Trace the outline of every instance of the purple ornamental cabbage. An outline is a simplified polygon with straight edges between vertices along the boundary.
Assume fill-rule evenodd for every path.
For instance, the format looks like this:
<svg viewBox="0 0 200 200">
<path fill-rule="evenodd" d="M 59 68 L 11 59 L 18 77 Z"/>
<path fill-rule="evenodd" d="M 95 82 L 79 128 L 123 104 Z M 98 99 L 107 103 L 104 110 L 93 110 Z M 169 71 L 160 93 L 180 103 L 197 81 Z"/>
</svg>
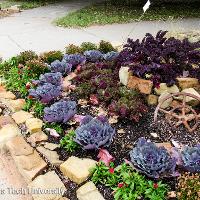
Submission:
<svg viewBox="0 0 200 200">
<path fill-rule="evenodd" d="M 86 58 L 87 61 L 91 62 L 95 62 L 103 60 L 103 55 L 100 51 L 96 50 L 88 50 L 90 51 L 85 51 L 84 54 Z"/>
<path fill-rule="evenodd" d="M 137 143 L 137 145 L 130 153 L 130 155 L 131 161 L 136 168 L 137 169 L 143 173 L 150 177 L 157 178 L 171 176 L 178 176 L 175 172 L 176 163 L 176 159 L 171 157 L 167 151 L 164 147 L 157 147 L 154 143 L 150 142 L 147 142 L 144 138 L 140 138 Z"/>
<path fill-rule="evenodd" d="M 76 142 L 81 145 L 84 150 L 97 149 L 98 149 L 103 146 L 106 147 L 108 147 L 111 143 L 113 139 L 113 137 L 115 133 L 115 129 L 114 129 L 109 125 L 108 120 L 104 117 L 100 116 L 102 117 L 93 118 L 92 116 L 88 115 L 82 120 L 81 125 L 77 128 L 75 132 L 76 136 L 74 140 Z"/>
<path fill-rule="evenodd" d="M 53 85 L 60 86 L 62 83 L 62 74 L 59 72 L 55 72 L 57 73 L 47 73 L 40 75 L 39 82 L 40 85 L 42 85 L 46 83 L 51 83 Z"/>
<path fill-rule="evenodd" d="M 35 89 L 30 89 L 29 92 L 29 99 L 30 97 L 38 100 L 39 100 L 43 103 L 49 103 L 53 100 L 60 96 L 61 94 L 61 86 L 57 86 L 53 85 L 50 83 L 46 83 L 43 85 L 39 86 Z"/>
<path fill-rule="evenodd" d="M 76 67 L 77 66 L 85 63 L 86 59 L 86 57 L 80 54 L 65 54 L 63 58 L 63 62 L 64 62 L 68 63 L 72 65 L 72 67 Z"/>
<path fill-rule="evenodd" d="M 44 121 L 51 123 L 52 122 L 66 123 L 68 121 L 75 115 L 76 111 L 76 106 L 77 106 L 75 101 L 62 101 L 62 100 L 60 101 L 55 103 L 49 107 L 46 107 L 44 110 Z"/>
<path fill-rule="evenodd" d="M 104 60 L 109 61 L 113 61 L 118 57 L 119 53 L 114 51 L 110 51 L 112 52 L 109 52 L 103 55 Z"/>
<path fill-rule="evenodd" d="M 182 152 L 181 153 L 182 162 L 183 162 L 182 164 L 184 168 L 190 172 L 196 173 L 198 172 L 199 174 L 200 170 L 200 144 L 194 147 L 185 146 Z"/>
<path fill-rule="evenodd" d="M 51 72 L 57 73 L 55 72 L 59 72 L 63 75 L 69 74 L 71 71 L 72 65 L 70 63 L 66 63 L 65 61 L 54 60 L 56 61 L 52 62 L 50 66 L 49 65 L 49 70 L 50 68 Z"/>
</svg>

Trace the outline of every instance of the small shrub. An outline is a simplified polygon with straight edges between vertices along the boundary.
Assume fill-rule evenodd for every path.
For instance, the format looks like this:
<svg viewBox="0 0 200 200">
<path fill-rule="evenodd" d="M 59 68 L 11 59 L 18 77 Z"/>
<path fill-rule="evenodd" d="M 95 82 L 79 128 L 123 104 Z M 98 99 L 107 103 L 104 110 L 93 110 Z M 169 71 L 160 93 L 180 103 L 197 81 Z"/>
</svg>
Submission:
<svg viewBox="0 0 200 200">
<path fill-rule="evenodd" d="M 33 76 L 33 75 L 37 77 L 41 76 L 40 75 L 45 73 L 48 72 L 48 65 L 43 62 L 43 61 L 37 59 L 33 59 L 31 60 L 26 62 L 26 66 L 27 68 L 30 72 L 31 76 Z"/>
<path fill-rule="evenodd" d="M 65 149 L 66 151 L 71 153 L 75 151 L 79 146 L 78 145 L 74 140 L 75 136 L 75 131 L 71 130 L 73 131 L 69 131 L 60 141 L 60 144 L 61 148 Z"/>
<path fill-rule="evenodd" d="M 17 57 L 16 56 L 18 63 L 25 65 L 27 61 L 28 62 L 29 61 L 38 59 L 38 58 L 37 54 L 33 51 L 23 51 L 25 52 L 21 52 Z"/>
<path fill-rule="evenodd" d="M 91 50 L 97 50 L 97 45 L 93 43 L 89 42 L 83 42 L 80 47 L 82 52 L 83 52 Z"/>
<path fill-rule="evenodd" d="M 80 47 L 73 44 L 69 44 L 66 48 L 65 46 L 65 53 L 68 54 L 74 54 L 81 53 L 81 48 Z"/>
<path fill-rule="evenodd" d="M 63 53 L 60 51 L 48 51 L 50 52 L 46 52 L 41 55 L 40 58 L 43 62 L 50 64 L 54 61 L 57 60 L 61 61 L 63 57 Z"/>
<path fill-rule="evenodd" d="M 80 127 L 77 128 L 75 132 L 76 133 L 75 142 L 82 146 L 83 149 L 97 149 L 104 146 L 104 147 L 108 147 L 111 143 L 113 139 L 114 133 L 115 135 L 115 130 L 110 126 L 106 118 L 102 117 L 93 118 L 93 117 L 88 115 L 83 119 L 81 124 Z"/>
<path fill-rule="evenodd" d="M 116 51 L 116 50 L 112 45 L 111 43 L 103 40 L 101 40 L 99 44 L 99 46 L 98 50 L 102 52 L 103 53 L 107 53 L 112 51 Z"/>
<path fill-rule="evenodd" d="M 195 174 L 183 173 L 178 179 L 178 200 L 199 200 L 200 198 L 200 178 L 199 174 Z"/>
</svg>

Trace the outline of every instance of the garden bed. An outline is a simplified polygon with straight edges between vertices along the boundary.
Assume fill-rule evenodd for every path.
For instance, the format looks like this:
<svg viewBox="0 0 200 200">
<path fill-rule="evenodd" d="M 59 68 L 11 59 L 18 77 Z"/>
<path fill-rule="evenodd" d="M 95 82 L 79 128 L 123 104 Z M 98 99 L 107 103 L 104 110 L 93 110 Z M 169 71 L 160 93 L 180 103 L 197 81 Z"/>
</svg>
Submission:
<svg viewBox="0 0 200 200">
<path fill-rule="evenodd" d="M 1 71 L 6 80 L 7 88 L 26 100 L 25 110 L 31 112 L 34 116 L 43 120 L 43 131 L 48 134 L 48 142 L 61 145 L 56 150 L 61 160 L 66 162 L 55 169 L 64 182 L 67 189 L 65 196 L 73 200 L 77 199 L 76 190 L 87 181 L 85 179 L 78 183 L 73 177 L 65 179 L 65 163 L 71 158 L 89 158 L 96 161 L 101 161 L 93 171 L 93 175 L 87 179 L 94 182 L 106 200 L 117 199 L 164 199 L 168 196 L 182 200 L 190 198 L 198 199 L 198 180 L 192 192 L 184 193 L 185 188 L 179 186 L 178 171 L 183 177 L 186 171 L 199 173 L 199 147 L 200 139 L 199 134 L 200 126 L 191 133 L 183 126 L 176 128 L 168 123 L 164 115 L 158 114 L 158 122 L 154 122 L 154 112 L 158 102 L 148 106 L 147 100 L 151 94 L 158 99 L 166 92 L 173 93 L 172 87 L 177 91 L 184 89 L 177 82 L 177 78 L 185 74 L 197 83 L 192 90 L 198 94 L 200 71 L 199 43 L 191 43 L 186 40 L 180 41 L 173 38 L 164 38 L 166 32 L 159 32 L 155 38 L 148 33 L 142 42 L 129 40 L 121 52 L 117 52 L 115 48 L 109 43 L 102 41 L 99 46 L 87 42 L 78 47 L 70 44 L 66 49 L 66 55 L 58 51 L 48 52 L 38 56 L 33 52 L 24 52 L 1 65 Z M 120 68 L 125 66 L 130 69 L 124 73 L 120 74 Z M 199 101 L 193 107 L 199 116 Z M 183 152 L 190 156 L 183 162 Z M 136 80 L 136 84 L 124 79 L 132 77 L 132 81 Z M 176 191 L 172 196 L 166 193 L 171 191 Z M 26 133 L 31 131 L 25 129 L 24 136 L 29 137 Z M 172 101 L 166 108 L 170 108 Z M 153 163 L 148 164 L 153 158 Z M 127 86 L 122 85 L 125 81 Z M 189 167 L 185 162 L 189 162 Z M 185 187 L 189 187 L 186 182 Z M 181 196 L 186 195 L 185 199 Z"/>
</svg>

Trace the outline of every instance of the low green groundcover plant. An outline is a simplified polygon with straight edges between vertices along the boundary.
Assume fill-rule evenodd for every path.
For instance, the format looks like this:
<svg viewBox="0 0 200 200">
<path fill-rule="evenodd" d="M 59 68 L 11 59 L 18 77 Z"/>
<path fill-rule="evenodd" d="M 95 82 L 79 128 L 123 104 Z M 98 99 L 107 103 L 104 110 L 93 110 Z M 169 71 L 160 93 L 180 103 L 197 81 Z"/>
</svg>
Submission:
<svg viewBox="0 0 200 200">
<path fill-rule="evenodd" d="M 115 168 L 114 169 L 114 164 L 111 162 L 109 166 L 106 166 L 103 162 L 99 162 L 93 170 L 92 181 L 96 184 L 102 184 L 106 186 L 111 188 L 114 192 L 114 199 L 117 200 L 125 199 L 128 200 L 134 200 L 143 198 L 151 200 L 162 200 L 166 199 L 166 197 L 168 190 L 168 186 L 160 181 L 159 182 L 155 182 L 148 180 L 143 176 L 138 173 L 139 172 L 134 171 L 132 167 L 125 163 Z"/>
</svg>

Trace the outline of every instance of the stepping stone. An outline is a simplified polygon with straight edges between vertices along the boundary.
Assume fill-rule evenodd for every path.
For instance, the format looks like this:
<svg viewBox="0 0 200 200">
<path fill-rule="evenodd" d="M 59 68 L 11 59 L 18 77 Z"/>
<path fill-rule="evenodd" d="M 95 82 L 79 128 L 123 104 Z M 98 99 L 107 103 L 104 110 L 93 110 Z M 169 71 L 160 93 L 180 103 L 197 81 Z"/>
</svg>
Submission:
<svg viewBox="0 0 200 200">
<path fill-rule="evenodd" d="M 76 193 L 77 193 L 77 196 L 78 200 L 105 200 L 103 196 L 100 193 L 93 182 L 89 182 L 85 184 L 78 189 Z"/>
<path fill-rule="evenodd" d="M 15 121 L 9 116 L 0 116 L 0 128 L 1 128 L 8 124 L 12 124 L 15 125 Z"/>
<path fill-rule="evenodd" d="M 48 140 L 48 136 L 42 131 L 38 132 L 37 132 L 30 135 L 30 137 L 28 137 L 27 141 L 34 147 L 35 147 L 37 143 L 43 142 Z"/>
<path fill-rule="evenodd" d="M 90 176 L 91 172 L 90 173 L 91 168 L 95 167 L 97 162 L 94 160 L 86 158 L 81 159 L 77 157 L 71 156 L 73 157 L 68 158 L 67 162 L 66 160 L 61 166 L 60 164 L 60 169 L 61 171 L 64 175 L 65 176 L 69 178 L 74 182 L 78 184 L 79 184 L 85 181 Z"/>
<path fill-rule="evenodd" d="M 16 112 L 23 109 L 23 108 L 25 104 L 25 100 L 23 99 L 11 100 L 13 99 L 5 99 L 1 98 L 0 101 L 1 102 L 7 106 L 12 112 Z"/>
<path fill-rule="evenodd" d="M 15 112 L 12 116 L 12 117 L 15 121 L 17 124 L 21 124 L 26 122 L 27 119 L 32 118 L 33 118 L 33 115 L 28 112 L 21 110 L 17 112 Z"/>
<path fill-rule="evenodd" d="M 35 177 L 39 174 L 47 167 L 47 163 L 41 158 L 37 151 L 32 148 L 24 139 L 22 136 L 20 136 L 18 137 L 13 139 L 8 142 L 7 142 L 6 146 L 10 152 L 12 157 L 13 158 L 18 169 L 21 174 L 24 178 L 27 183 L 31 182 Z"/>
<path fill-rule="evenodd" d="M 7 142 L 16 136 L 21 135 L 21 132 L 19 128 L 15 125 L 11 124 L 8 124 L 4 126 L 3 127 L 0 131 L 0 148 L 2 148 L 6 143 Z"/>
<path fill-rule="evenodd" d="M 38 176 L 37 178 L 28 185 L 29 190 L 32 191 L 37 191 L 38 189 L 38 188 L 42 191 L 50 191 L 45 194 L 44 192 L 42 193 L 38 193 L 32 194 L 34 200 L 61 200 L 63 199 L 62 196 L 66 190 L 65 186 L 64 185 L 58 176 L 55 172 L 56 171 L 50 171 L 46 173 L 46 174 Z"/>
<path fill-rule="evenodd" d="M 28 130 L 31 134 L 33 133 L 40 132 L 42 128 L 43 124 L 43 121 L 37 118 L 30 118 L 26 120 L 26 126 Z"/>
<path fill-rule="evenodd" d="M 16 97 L 12 92 L 8 91 L 0 91 L 0 98 L 9 99 L 16 99 Z"/>
<path fill-rule="evenodd" d="M 50 143 L 47 142 L 47 144 L 46 142 L 44 146 L 46 149 L 53 150 L 51 151 L 55 150 L 55 149 L 60 147 L 60 145 L 58 144 Z"/>
</svg>

